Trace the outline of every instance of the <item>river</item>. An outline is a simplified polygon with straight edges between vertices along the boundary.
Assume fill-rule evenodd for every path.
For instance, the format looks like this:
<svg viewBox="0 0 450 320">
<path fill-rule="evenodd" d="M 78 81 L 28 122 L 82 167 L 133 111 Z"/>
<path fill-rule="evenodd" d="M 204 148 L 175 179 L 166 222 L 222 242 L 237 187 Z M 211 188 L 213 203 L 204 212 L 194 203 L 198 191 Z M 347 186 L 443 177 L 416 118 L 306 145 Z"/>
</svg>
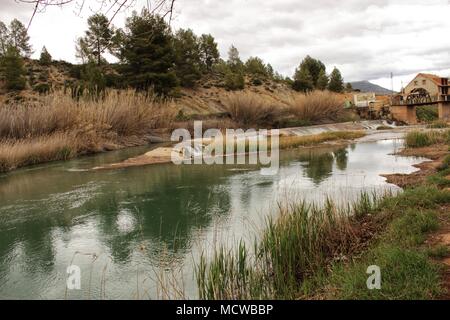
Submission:
<svg viewBox="0 0 450 320">
<path fill-rule="evenodd" d="M 143 147 L 31 167 L 0 175 L 0 299 L 145 299 L 166 298 L 164 289 L 174 287 L 183 288 L 179 294 L 191 298 L 197 297 L 192 265 L 202 251 L 224 244 L 231 246 L 242 238 L 251 240 L 263 226 L 265 217 L 276 212 L 277 203 L 299 199 L 321 202 L 327 195 L 341 202 L 354 200 L 363 190 L 399 190 L 396 186 L 387 184 L 380 174 L 407 173 L 417 170 L 411 166 L 425 159 L 400 157 L 391 154 L 403 144 L 399 139 L 360 143 L 342 147 L 320 147 L 282 152 L 279 173 L 274 176 L 262 176 L 257 166 L 199 165 L 174 166 L 170 164 L 139 167 L 107 171 L 87 170 L 93 167 L 123 160 L 150 150 Z M 78 266 L 81 272 L 81 290 L 67 290 L 67 268 L 71 265 Z M 175 283 L 175 278 L 184 279 Z"/>
</svg>

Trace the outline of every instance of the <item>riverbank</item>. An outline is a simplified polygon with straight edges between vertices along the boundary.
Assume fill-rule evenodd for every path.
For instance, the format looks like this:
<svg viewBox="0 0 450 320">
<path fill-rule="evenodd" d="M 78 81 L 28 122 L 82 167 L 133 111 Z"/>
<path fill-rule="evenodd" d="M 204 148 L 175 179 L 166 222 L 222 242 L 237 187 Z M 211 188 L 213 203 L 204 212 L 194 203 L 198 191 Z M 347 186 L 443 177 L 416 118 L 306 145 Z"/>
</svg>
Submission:
<svg viewBox="0 0 450 320">
<path fill-rule="evenodd" d="M 318 134 L 306 135 L 297 135 L 282 133 L 283 135 L 279 137 L 279 149 L 282 150 L 301 147 L 311 147 L 326 143 L 339 143 L 343 144 L 363 137 L 367 134 L 363 131 L 334 131 L 330 132 L 323 132 Z M 139 156 L 128 159 L 118 163 L 114 163 L 103 166 L 95 167 L 92 169 L 95 170 L 120 169 L 125 168 L 168 163 L 172 163 L 172 153 L 175 151 L 180 161 L 186 160 L 172 147 L 160 147 Z M 238 137 L 235 142 L 234 151 L 236 152 L 240 142 L 245 145 L 245 152 L 248 153 L 248 140 L 244 137 L 240 139 Z M 200 139 L 199 143 L 203 144 L 224 143 L 224 141 L 216 141 L 209 139 Z M 223 156 L 230 156 L 230 154 L 226 154 Z M 185 143 L 189 144 L 189 141 Z"/>
<path fill-rule="evenodd" d="M 174 117 L 174 111 L 169 102 L 165 101 L 159 101 L 150 95 L 138 94 L 132 91 L 108 91 L 102 99 L 90 99 L 84 97 L 77 100 L 62 92 L 58 92 L 42 97 L 37 101 L 28 101 L 0 106 L 0 172 L 5 172 L 32 165 L 54 161 L 71 159 L 84 155 L 149 144 L 154 139 L 152 136 L 168 130 L 163 128 L 170 128 Z"/>
<path fill-rule="evenodd" d="M 322 209 L 305 203 L 286 204 L 280 209 L 279 218 L 268 220 L 266 227 L 252 250 L 241 244 L 238 250 L 230 251 L 224 248 L 217 251 L 211 262 L 203 258 L 197 266 L 197 276 L 200 296 L 205 299 L 258 299 L 262 298 L 281 299 L 434 299 L 447 298 L 449 286 L 450 237 L 448 233 L 450 222 L 450 200 L 448 164 L 449 142 L 447 137 L 445 142 L 428 146 L 426 150 L 420 148 L 406 149 L 399 153 L 411 156 L 434 155 L 432 161 L 419 166 L 420 171 L 414 173 L 410 179 L 397 175 L 387 176 L 388 181 L 398 183 L 406 188 L 404 193 L 380 195 L 362 194 L 360 200 L 343 209 L 329 202 Z M 366 272 L 370 266 L 379 266 L 381 273 L 381 289 L 369 290 L 366 283 L 369 276 Z"/>
</svg>

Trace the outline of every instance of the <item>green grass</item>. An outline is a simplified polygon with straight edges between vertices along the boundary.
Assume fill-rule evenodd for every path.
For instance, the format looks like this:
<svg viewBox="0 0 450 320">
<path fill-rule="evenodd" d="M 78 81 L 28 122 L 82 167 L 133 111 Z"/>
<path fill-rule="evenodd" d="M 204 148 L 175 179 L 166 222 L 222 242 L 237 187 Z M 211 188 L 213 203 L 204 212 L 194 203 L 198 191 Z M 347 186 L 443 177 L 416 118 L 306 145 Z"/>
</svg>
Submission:
<svg viewBox="0 0 450 320">
<path fill-rule="evenodd" d="M 430 257 L 438 259 L 442 259 L 446 257 L 450 254 L 450 249 L 445 245 L 438 245 L 433 247 L 432 247 L 425 250 L 426 254 Z"/>
<path fill-rule="evenodd" d="M 436 185 L 440 187 L 450 187 L 450 180 L 446 178 L 450 176 L 450 168 L 447 167 L 447 168 L 438 172 L 437 174 L 430 176 L 427 178 L 428 182 Z"/>
<path fill-rule="evenodd" d="M 448 128 L 449 126 L 446 121 L 441 120 L 437 120 L 428 125 L 427 128 L 434 129 L 439 129 Z"/>
<path fill-rule="evenodd" d="M 407 190 L 399 195 L 388 195 L 380 197 L 363 193 L 358 201 L 344 210 L 329 201 L 322 208 L 302 202 L 298 204 L 280 207 L 279 219 L 269 219 L 261 238 L 255 242 L 251 250 L 240 243 L 238 251 L 219 249 L 210 262 L 203 256 L 196 272 L 200 297 L 204 299 L 283 299 L 306 298 L 351 299 L 426 299 L 438 297 L 442 292 L 439 280 L 439 268 L 429 259 L 431 251 L 422 249 L 427 235 L 438 227 L 437 210 L 439 205 L 450 203 L 450 192 L 439 190 L 436 186 L 430 185 Z M 382 290 L 368 290 L 366 283 L 368 277 L 367 268 L 372 265 L 380 266 L 382 275 Z M 368 235 L 365 229 L 359 229 L 368 224 L 378 226 L 373 236 Z M 361 241 L 369 243 L 368 249 L 360 249 Z"/>
<path fill-rule="evenodd" d="M 394 300 L 396 299 L 403 300 L 433 299 L 443 292 L 439 284 L 439 269 L 429 261 L 426 254 L 394 245 L 383 244 L 370 251 L 362 260 L 352 263 L 348 266 L 342 265 L 338 265 L 333 268 L 326 286 L 334 292 L 333 298 L 340 299 L 369 300 L 385 299 Z M 380 267 L 381 273 L 381 290 L 368 290 L 366 283 L 368 276 L 366 272 L 369 265 L 375 265 Z"/>
<path fill-rule="evenodd" d="M 407 134 L 405 138 L 405 146 L 408 148 L 418 148 L 425 147 L 440 143 L 450 143 L 450 130 L 442 131 L 412 131 Z"/>
<path fill-rule="evenodd" d="M 420 122 L 431 122 L 436 120 L 439 118 L 438 111 L 438 107 L 436 106 L 420 106 L 416 108 L 416 113 L 417 117 Z"/>
</svg>

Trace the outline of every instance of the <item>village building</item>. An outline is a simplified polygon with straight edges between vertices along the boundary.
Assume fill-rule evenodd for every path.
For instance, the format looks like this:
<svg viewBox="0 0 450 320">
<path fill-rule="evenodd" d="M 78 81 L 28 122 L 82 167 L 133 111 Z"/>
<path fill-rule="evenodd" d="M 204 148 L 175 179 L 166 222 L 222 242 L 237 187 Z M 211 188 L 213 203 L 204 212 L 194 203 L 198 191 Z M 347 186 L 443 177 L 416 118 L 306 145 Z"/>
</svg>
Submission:
<svg viewBox="0 0 450 320">
<path fill-rule="evenodd" d="M 440 77 L 436 75 L 424 73 L 419 73 L 404 89 L 403 87 L 401 94 L 394 98 L 391 107 L 391 113 L 394 119 L 402 121 L 411 124 L 417 123 L 416 111 L 416 107 L 421 106 L 426 106 L 437 105 L 440 119 L 446 120 L 450 119 L 450 110 L 449 79 L 445 77 Z"/>
<path fill-rule="evenodd" d="M 437 97 L 440 93 L 440 87 L 442 84 L 442 78 L 436 75 L 423 73 L 419 73 L 403 90 L 403 95 L 406 96 L 412 94 L 416 92 L 423 92 L 424 90 L 432 97 Z"/>
</svg>

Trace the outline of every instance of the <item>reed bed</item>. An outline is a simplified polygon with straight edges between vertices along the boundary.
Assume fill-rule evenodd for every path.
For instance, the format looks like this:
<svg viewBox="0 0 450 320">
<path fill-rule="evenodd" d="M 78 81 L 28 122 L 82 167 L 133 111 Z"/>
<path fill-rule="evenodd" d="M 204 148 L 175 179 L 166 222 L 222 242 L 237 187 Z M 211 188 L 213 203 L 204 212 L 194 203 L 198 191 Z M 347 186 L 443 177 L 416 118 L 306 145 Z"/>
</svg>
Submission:
<svg viewBox="0 0 450 320">
<path fill-rule="evenodd" d="M 405 146 L 409 148 L 418 148 L 430 146 L 434 144 L 438 144 L 442 143 L 449 144 L 450 142 L 450 130 L 440 131 L 422 131 L 416 130 L 408 133 L 405 138 Z"/>
<path fill-rule="evenodd" d="M 306 122 L 315 123 L 321 123 L 331 121 L 337 121 L 345 114 L 344 103 L 344 99 L 342 95 L 337 94 L 327 91 L 315 91 L 306 95 L 302 94 L 297 94 L 292 96 L 288 101 L 288 112 L 293 115 L 298 119 L 300 119 Z"/>
<path fill-rule="evenodd" d="M 229 114 L 232 120 L 244 127 L 254 126 L 258 127 L 263 126 L 272 126 L 280 116 L 282 112 L 282 110 L 279 105 L 276 105 L 271 101 L 265 99 L 261 96 L 255 93 L 243 93 L 239 92 L 227 95 L 224 100 L 224 105 L 225 109 Z"/>
<path fill-rule="evenodd" d="M 84 97 L 76 100 L 60 91 L 47 96 L 41 97 L 39 101 L 20 102 L 0 107 L 0 171 L 6 171 L 30 164 L 67 159 L 75 156 L 80 153 L 86 153 L 95 152 L 120 146 L 123 142 L 132 137 L 143 137 L 154 129 L 165 128 L 170 128 L 176 115 L 170 102 L 159 101 L 151 96 L 130 91 L 109 91 L 100 99 L 95 99 Z M 71 151 L 61 152 L 61 148 Z"/>
<path fill-rule="evenodd" d="M 344 99 L 342 95 L 337 94 L 326 91 L 315 91 L 307 94 L 295 94 L 284 97 L 279 101 L 275 101 L 264 97 L 255 93 L 244 92 L 233 93 L 229 94 L 224 100 L 224 105 L 225 109 L 229 114 L 232 120 L 246 128 L 251 126 L 256 127 L 266 126 L 271 127 L 300 126 L 339 121 L 345 118 L 346 114 L 344 107 Z"/>
<path fill-rule="evenodd" d="M 361 131 L 336 131 L 332 132 L 326 132 L 314 135 L 302 136 L 298 136 L 280 137 L 280 149 L 285 149 L 294 148 L 302 146 L 309 146 L 331 141 L 344 140 L 351 140 L 360 138 L 365 136 L 365 133 Z"/>
<path fill-rule="evenodd" d="M 234 300 L 261 299 L 426 299 L 438 297 L 442 292 L 439 270 L 424 252 L 423 247 L 428 234 L 437 229 L 439 208 L 450 202 L 450 192 L 428 185 L 406 190 L 397 194 L 362 193 L 358 201 L 341 208 L 328 199 L 322 207 L 302 202 L 280 207 L 277 219 L 269 218 L 262 233 L 250 248 L 241 242 L 236 250 L 216 249 L 210 261 L 204 254 L 197 265 L 196 276 L 200 298 Z M 367 290 L 367 267 L 376 263 L 383 271 L 382 290 Z"/>
<path fill-rule="evenodd" d="M 196 268 L 196 276 L 200 299 L 224 299 L 228 300 L 257 299 L 294 299 L 299 292 L 302 281 L 339 257 L 345 255 L 351 254 L 357 242 L 358 235 L 357 225 L 354 220 L 359 218 L 358 212 L 363 208 L 365 214 L 375 211 L 383 199 L 375 195 L 363 194 L 358 202 L 347 208 L 339 207 L 329 199 L 323 207 L 308 204 L 304 202 L 279 207 L 279 214 L 276 219 L 268 218 L 261 238 L 256 240 L 252 248 L 248 248 L 242 241 L 236 250 L 227 250 L 223 248 L 217 249 L 210 263 L 203 254 Z"/>
</svg>

